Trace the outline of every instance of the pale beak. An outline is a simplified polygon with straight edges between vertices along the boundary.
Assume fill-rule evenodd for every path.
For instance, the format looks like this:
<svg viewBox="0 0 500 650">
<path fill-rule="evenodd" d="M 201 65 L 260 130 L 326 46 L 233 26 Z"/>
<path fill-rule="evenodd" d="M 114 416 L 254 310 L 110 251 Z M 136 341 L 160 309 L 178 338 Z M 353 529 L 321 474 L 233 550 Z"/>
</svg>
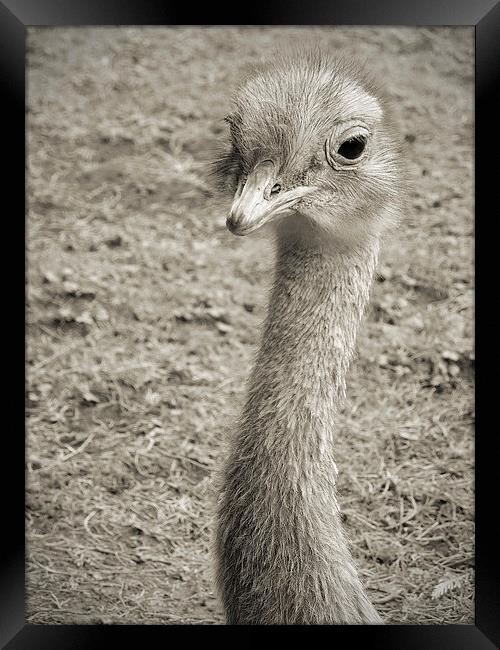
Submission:
<svg viewBox="0 0 500 650">
<path fill-rule="evenodd" d="M 254 231 L 276 216 L 293 208 L 298 201 L 316 188 L 308 187 L 298 187 L 288 190 L 282 190 L 276 181 L 276 167 L 273 161 L 267 160 L 257 164 L 247 178 L 245 184 L 241 183 L 236 192 L 226 223 L 229 230 L 234 234 L 242 236 Z"/>
</svg>

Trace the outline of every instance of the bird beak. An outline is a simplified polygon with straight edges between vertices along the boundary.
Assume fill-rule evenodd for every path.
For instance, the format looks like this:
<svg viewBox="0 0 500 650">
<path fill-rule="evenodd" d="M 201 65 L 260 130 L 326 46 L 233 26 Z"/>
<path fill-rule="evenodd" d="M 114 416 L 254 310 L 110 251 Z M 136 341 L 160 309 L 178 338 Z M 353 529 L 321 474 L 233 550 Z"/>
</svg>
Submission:
<svg viewBox="0 0 500 650">
<path fill-rule="evenodd" d="M 289 210 L 303 197 L 316 188 L 306 187 L 296 187 L 284 192 L 276 182 L 276 168 L 274 162 L 267 160 L 257 164 L 247 178 L 245 182 L 241 182 L 236 192 L 226 223 L 227 227 L 233 234 L 242 236 L 254 231 L 269 221 L 277 215 Z"/>
</svg>

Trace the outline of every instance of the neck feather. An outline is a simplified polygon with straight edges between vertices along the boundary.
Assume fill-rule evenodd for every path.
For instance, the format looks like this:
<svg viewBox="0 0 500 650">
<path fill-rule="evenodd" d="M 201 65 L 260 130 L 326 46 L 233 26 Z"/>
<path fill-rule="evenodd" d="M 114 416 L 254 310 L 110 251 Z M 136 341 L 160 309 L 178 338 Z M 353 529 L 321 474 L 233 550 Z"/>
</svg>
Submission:
<svg viewBox="0 0 500 650">
<path fill-rule="evenodd" d="M 260 350 L 250 381 L 249 396 L 244 414 L 245 419 L 251 418 L 253 431 L 261 429 L 265 436 L 308 437 L 310 444 L 331 442 L 335 414 L 345 394 L 346 374 L 354 352 L 357 330 L 369 298 L 369 292 L 378 256 L 378 243 L 354 250 L 340 252 L 321 246 L 300 246 L 281 240 L 278 245 L 275 279 L 263 332 Z M 301 444 L 309 456 L 311 450 L 304 439 Z"/>
<path fill-rule="evenodd" d="M 250 381 L 248 397 L 226 469 L 218 535 L 220 558 L 218 574 L 230 622 L 287 623 L 348 623 L 381 622 L 362 587 L 344 534 L 336 499 L 336 467 L 333 454 L 333 433 L 336 411 L 344 392 L 346 372 L 354 350 L 356 331 L 366 304 L 379 247 L 337 254 L 320 246 L 291 246 L 281 240 L 278 250 L 275 280 L 259 353 Z"/>
</svg>

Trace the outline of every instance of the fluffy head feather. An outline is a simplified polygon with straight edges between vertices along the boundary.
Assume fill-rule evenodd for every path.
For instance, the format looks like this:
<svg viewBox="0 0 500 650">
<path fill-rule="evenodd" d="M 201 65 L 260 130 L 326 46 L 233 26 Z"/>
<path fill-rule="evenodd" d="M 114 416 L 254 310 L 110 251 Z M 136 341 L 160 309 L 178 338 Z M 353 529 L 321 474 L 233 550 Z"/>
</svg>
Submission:
<svg viewBox="0 0 500 650">
<path fill-rule="evenodd" d="M 401 179 L 400 165 L 401 153 L 388 103 L 374 80 L 355 62 L 337 58 L 319 50 L 289 52 L 277 56 L 270 62 L 257 66 L 243 82 L 234 97 L 232 110 L 226 119 L 229 125 L 229 147 L 215 164 L 215 171 L 223 187 L 237 195 L 245 191 L 245 184 L 261 161 L 272 161 L 274 166 L 268 182 L 282 194 L 275 197 L 268 192 L 260 202 L 267 210 L 263 223 L 274 221 L 273 200 L 278 204 L 287 192 L 305 188 L 309 189 L 277 212 L 281 231 L 298 232 L 307 229 L 329 236 L 338 242 L 351 243 L 367 236 L 380 234 L 384 227 L 393 223 L 399 212 Z M 235 234 L 245 234 L 252 219 L 243 215 L 245 228 Z M 282 219 L 294 215 L 302 218 Z"/>
</svg>

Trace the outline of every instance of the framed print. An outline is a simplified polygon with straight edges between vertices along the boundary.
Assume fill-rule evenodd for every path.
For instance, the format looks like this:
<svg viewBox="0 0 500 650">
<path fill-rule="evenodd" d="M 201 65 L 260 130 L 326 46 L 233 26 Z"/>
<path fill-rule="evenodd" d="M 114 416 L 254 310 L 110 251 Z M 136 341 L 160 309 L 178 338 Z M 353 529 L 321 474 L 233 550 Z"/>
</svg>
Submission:
<svg viewBox="0 0 500 650">
<path fill-rule="evenodd" d="M 481 298 L 493 276 L 490 227 L 497 167 L 494 151 L 500 10 L 496 2 L 461 3 L 448 0 L 426 7 L 414 2 L 273 7 L 229 17 L 213 7 L 193 15 L 163 3 L 2 2 L 0 9 L 8 161 L 5 191 L 10 197 L 8 249 L 20 246 L 7 266 L 10 310 L 25 317 L 6 337 L 13 422 L 6 437 L 7 548 L 2 564 L 2 648 L 92 648 L 125 638 L 152 647 L 168 640 L 170 632 L 247 626 L 321 626 L 324 633 L 377 648 L 495 648 L 500 643 L 498 569 L 491 513 L 496 492 L 488 393 L 494 383 L 483 379 L 494 321 Z"/>
</svg>

